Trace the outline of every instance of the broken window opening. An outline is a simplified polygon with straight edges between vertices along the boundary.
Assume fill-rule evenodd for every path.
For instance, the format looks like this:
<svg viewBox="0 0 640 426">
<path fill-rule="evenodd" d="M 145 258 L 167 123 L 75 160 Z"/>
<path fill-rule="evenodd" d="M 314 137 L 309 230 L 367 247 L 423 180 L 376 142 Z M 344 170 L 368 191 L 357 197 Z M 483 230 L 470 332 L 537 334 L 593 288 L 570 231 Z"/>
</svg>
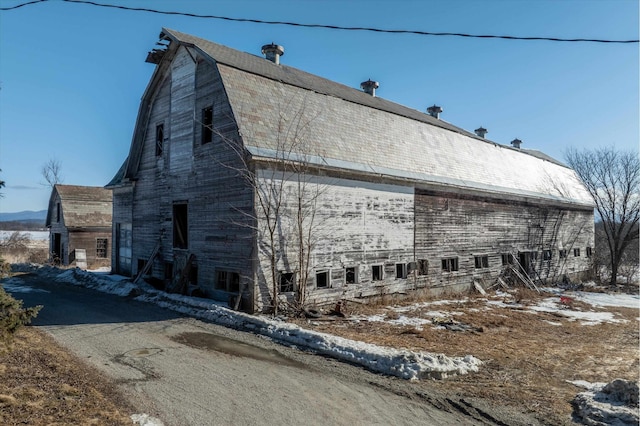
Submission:
<svg viewBox="0 0 640 426">
<path fill-rule="evenodd" d="M 354 267 L 348 267 L 346 268 L 345 269 L 345 283 L 348 284 L 353 284 L 357 283 L 357 279 L 356 268 Z"/>
<path fill-rule="evenodd" d="M 382 265 L 373 265 L 372 268 L 372 281 L 379 281 L 383 279 L 383 275 L 384 271 Z"/>
<path fill-rule="evenodd" d="M 579 248 L 575 248 L 574 251 L 574 257 L 580 257 L 580 250 Z"/>
<path fill-rule="evenodd" d="M 160 157 L 163 153 L 164 131 L 164 124 L 162 123 L 157 125 L 156 126 L 155 148 L 155 155 Z"/>
<path fill-rule="evenodd" d="M 99 258 L 107 258 L 108 240 L 107 238 L 97 238 L 96 241 L 96 257 Z"/>
<path fill-rule="evenodd" d="M 543 260 L 546 261 L 550 261 L 552 258 L 552 251 L 550 250 L 543 250 Z"/>
<path fill-rule="evenodd" d="M 592 248 L 590 247 L 586 247 L 586 255 L 588 258 L 592 257 Z"/>
<path fill-rule="evenodd" d="M 279 291 L 282 293 L 289 292 L 293 292 L 294 290 L 295 277 L 295 273 L 291 272 L 279 272 Z"/>
<path fill-rule="evenodd" d="M 202 136 L 201 143 L 205 144 L 213 141 L 213 107 L 209 106 L 202 109 Z"/>
<path fill-rule="evenodd" d="M 216 270 L 216 278 L 215 287 L 217 290 L 221 290 L 234 293 L 239 293 L 240 289 L 240 277 L 239 273 L 223 270 Z"/>
<path fill-rule="evenodd" d="M 407 277 L 407 265 L 403 263 L 400 263 L 396 264 L 396 278 L 398 279 L 402 279 Z"/>
<path fill-rule="evenodd" d="M 322 271 L 316 273 L 316 287 L 319 288 L 328 288 L 329 286 L 329 275 L 328 271 Z"/>
<path fill-rule="evenodd" d="M 559 258 L 562 259 L 567 257 L 567 250 L 559 250 Z M 547 260 L 549 259 L 544 259 Z"/>
<path fill-rule="evenodd" d="M 173 278 L 173 263 L 171 262 L 165 262 L 164 265 L 164 279 L 167 280 L 172 280 Z"/>
<path fill-rule="evenodd" d="M 419 259 L 417 263 L 418 271 L 418 275 L 427 275 L 428 273 L 428 260 L 424 259 Z"/>
<path fill-rule="evenodd" d="M 442 270 L 448 272 L 458 271 L 458 258 L 444 258 L 446 259 L 442 259 Z"/>
<path fill-rule="evenodd" d="M 188 249 L 188 205 L 181 202 L 181 204 L 173 204 L 173 247 L 180 249 Z"/>
<path fill-rule="evenodd" d="M 512 254 L 504 253 L 506 254 L 501 254 L 501 258 L 502 264 L 503 266 L 507 265 L 511 265 L 514 264 L 514 258 Z"/>
<path fill-rule="evenodd" d="M 474 256 L 474 260 L 475 266 L 476 269 L 489 268 L 488 255 L 483 255 L 481 256 Z"/>
</svg>

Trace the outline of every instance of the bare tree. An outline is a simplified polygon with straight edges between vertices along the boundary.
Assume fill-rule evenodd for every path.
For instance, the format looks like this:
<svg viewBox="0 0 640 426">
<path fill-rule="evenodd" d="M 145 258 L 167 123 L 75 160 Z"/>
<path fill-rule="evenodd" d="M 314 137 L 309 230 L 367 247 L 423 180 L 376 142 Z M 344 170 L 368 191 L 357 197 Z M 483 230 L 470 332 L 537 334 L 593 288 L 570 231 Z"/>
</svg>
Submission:
<svg viewBox="0 0 640 426">
<path fill-rule="evenodd" d="M 594 201 L 596 210 L 603 223 L 610 257 L 610 285 L 615 286 L 617 281 L 618 270 L 628 245 L 638 238 L 638 229 L 637 225 L 640 218 L 640 160 L 637 152 L 623 151 L 610 147 L 592 151 L 588 150 L 579 151 L 575 149 L 569 150 L 566 155 L 566 161 L 573 168 L 584 184 Z"/>
<path fill-rule="evenodd" d="M 61 173 L 61 169 L 62 169 L 60 161 L 54 158 L 50 158 L 41 168 L 41 173 L 46 183 L 42 184 L 53 188 L 57 184 L 63 182 L 63 177 Z"/>
</svg>

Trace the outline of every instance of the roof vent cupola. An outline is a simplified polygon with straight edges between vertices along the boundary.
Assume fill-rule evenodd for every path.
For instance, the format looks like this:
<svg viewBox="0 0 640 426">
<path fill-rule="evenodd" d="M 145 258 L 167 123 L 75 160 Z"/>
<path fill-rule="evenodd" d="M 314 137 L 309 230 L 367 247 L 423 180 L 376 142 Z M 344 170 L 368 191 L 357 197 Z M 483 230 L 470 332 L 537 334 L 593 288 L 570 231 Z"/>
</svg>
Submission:
<svg viewBox="0 0 640 426">
<path fill-rule="evenodd" d="M 521 140 L 516 138 L 510 142 L 513 147 L 520 150 L 522 142 Z"/>
<path fill-rule="evenodd" d="M 364 91 L 366 93 L 374 97 L 375 97 L 375 92 L 378 87 L 379 87 L 379 83 L 370 79 L 366 81 L 361 83 L 361 87 Z"/>
<path fill-rule="evenodd" d="M 433 117 L 437 119 L 441 118 L 440 117 L 440 115 L 443 111 L 443 109 L 441 107 L 434 104 L 434 105 L 427 108 L 427 112 Z"/>
<path fill-rule="evenodd" d="M 276 64 L 280 64 L 280 56 L 284 56 L 284 47 L 280 45 L 272 44 L 262 45 L 262 54 L 264 54 L 266 59 Z"/>
<path fill-rule="evenodd" d="M 476 135 L 482 138 L 485 138 L 485 136 L 488 132 L 488 130 L 482 127 L 480 127 L 474 130 L 474 131 Z"/>
</svg>

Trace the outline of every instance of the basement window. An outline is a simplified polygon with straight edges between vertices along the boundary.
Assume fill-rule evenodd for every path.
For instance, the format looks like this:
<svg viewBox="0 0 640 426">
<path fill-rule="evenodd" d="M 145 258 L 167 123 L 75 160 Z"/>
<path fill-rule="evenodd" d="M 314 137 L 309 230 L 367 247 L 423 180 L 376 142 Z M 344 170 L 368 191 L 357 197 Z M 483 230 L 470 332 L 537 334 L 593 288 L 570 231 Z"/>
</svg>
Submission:
<svg viewBox="0 0 640 426">
<path fill-rule="evenodd" d="M 155 146 L 155 155 L 157 156 L 161 156 L 163 152 L 164 134 L 164 124 L 162 123 L 157 125 L 156 124 Z"/>
<path fill-rule="evenodd" d="M 567 250 L 559 250 L 559 258 L 562 259 L 566 258 L 567 256 Z M 549 259 L 544 259 L 547 260 Z"/>
<path fill-rule="evenodd" d="M 447 272 L 458 271 L 458 258 L 444 258 L 446 259 L 442 259 L 442 270 Z"/>
<path fill-rule="evenodd" d="M 173 247 L 180 249 L 188 249 L 188 204 L 183 203 L 173 205 Z"/>
<path fill-rule="evenodd" d="M 574 248 L 574 257 L 580 257 L 580 249 L 578 248 Z"/>
<path fill-rule="evenodd" d="M 316 273 L 316 287 L 319 288 L 328 288 L 329 286 L 329 275 L 328 271 L 322 271 Z"/>
<path fill-rule="evenodd" d="M 420 259 L 417 261 L 417 265 L 418 275 L 427 275 L 428 273 L 428 260 L 424 259 Z"/>
<path fill-rule="evenodd" d="M 404 263 L 397 263 L 396 266 L 396 279 L 402 279 L 407 277 L 407 265 Z"/>
<path fill-rule="evenodd" d="M 213 108 L 214 107 L 210 106 L 202 109 L 202 136 L 201 143 L 204 144 L 212 142 L 213 138 Z"/>
<path fill-rule="evenodd" d="M 586 247 L 586 255 L 588 258 L 592 257 L 592 248 L 590 247 Z"/>
<path fill-rule="evenodd" d="M 108 243 L 108 239 L 106 238 L 97 238 L 96 241 L 96 257 L 99 258 L 107 258 Z"/>
<path fill-rule="evenodd" d="M 489 255 L 485 255 L 483 256 L 474 256 L 474 260 L 475 268 L 478 269 L 487 268 L 489 267 L 488 256 Z"/>
<path fill-rule="evenodd" d="M 543 260 L 546 261 L 550 261 L 552 258 L 552 251 L 550 250 L 543 250 Z"/>
<path fill-rule="evenodd" d="M 373 265 L 372 268 L 372 281 L 379 281 L 383 279 L 384 273 L 383 266 L 381 265 Z"/>
<path fill-rule="evenodd" d="M 281 293 L 290 292 L 294 292 L 295 273 L 291 272 L 279 272 L 279 290 Z"/>
<path fill-rule="evenodd" d="M 345 268 L 345 284 L 353 284 L 357 283 L 357 275 L 356 268 L 354 267 L 349 267 Z"/>
<path fill-rule="evenodd" d="M 501 254 L 501 257 L 502 265 L 510 265 L 514 264 L 514 258 L 512 254 L 504 253 L 506 254 Z"/>
</svg>

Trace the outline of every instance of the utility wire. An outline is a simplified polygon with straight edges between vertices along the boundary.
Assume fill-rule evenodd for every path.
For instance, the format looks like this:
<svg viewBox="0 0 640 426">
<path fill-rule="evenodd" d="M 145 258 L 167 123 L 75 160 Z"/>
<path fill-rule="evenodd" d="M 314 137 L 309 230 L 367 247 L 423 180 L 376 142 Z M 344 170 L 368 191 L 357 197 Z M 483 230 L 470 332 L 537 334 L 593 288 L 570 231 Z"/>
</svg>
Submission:
<svg viewBox="0 0 640 426">
<path fill-rule="evenodd" d="M 167 15 L 173 15 L 209 19 L 214 19 L 237 22 L 245 22 L 261 24 L 292 26 L 299 27 L 328 29 L 352 31 L 363 31 L 394 34 L 408 34 L 430 36 L 448 36 L 470 38 L 515 40 L 538 41 L 567 42 L 617 43 L 617 44 L 640 43 L 639 39 L 623 40 L 593 39 L 583 38 L 532 37 L 499 35 L 486 35 L 446 32 L 432 32 L 412 30 L 404 30 L 384 29 L 368 27 L 353 27 L 319 24 L 307 24 L 284 21 L 272 21 L 244 18 L 236 18 L 213 15 L 205 15 L 185 12 L 165 11 L 147 8 L 142 8 L 100 3 L 88 0 L 60 0 L 64 2 L 84 4 L 93 6 L 118 9 L 132 11 L 137 11 Z M 4 8 L 0 8 L 0 11 L 16 9 L 20 7 L 43 2 L 49 0 L 36 0 L 10 7 Z"/>
</svg>

